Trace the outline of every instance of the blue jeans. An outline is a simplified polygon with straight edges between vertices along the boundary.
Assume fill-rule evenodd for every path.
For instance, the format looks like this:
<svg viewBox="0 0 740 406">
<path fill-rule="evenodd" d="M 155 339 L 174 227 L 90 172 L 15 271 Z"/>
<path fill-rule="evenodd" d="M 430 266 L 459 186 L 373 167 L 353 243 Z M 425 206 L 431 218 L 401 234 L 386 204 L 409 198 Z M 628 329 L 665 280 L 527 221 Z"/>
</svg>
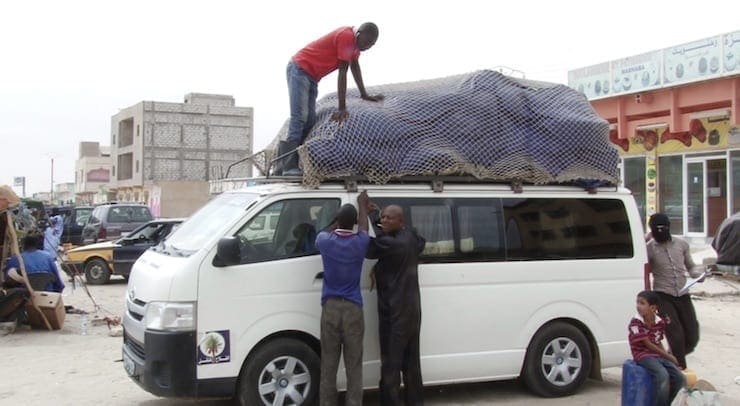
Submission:
<svg viewBox="0 0 740 406">
<path fill-rule="evenodd" d="M 318 93 L 318 83 L 294 62 L 290 61 L 287 67 L 286 73 L 289 93 L 290 105 L 290 119 L 289 123 L 287 141 L 302 144 L 305 138 L 315 123 L 316 119 L 316 101 Z"/>
<path fill-rule="evenodd" d="M 648 357 L 636 362 L 647 370 L 653 379 L 655 393 L 653 405 L 660 406 L 669 406 L 672 401 L 677 394 L 685 385 L 685 378 L 682 372 L 670 361 L 661 357 Z"/>
</svg>

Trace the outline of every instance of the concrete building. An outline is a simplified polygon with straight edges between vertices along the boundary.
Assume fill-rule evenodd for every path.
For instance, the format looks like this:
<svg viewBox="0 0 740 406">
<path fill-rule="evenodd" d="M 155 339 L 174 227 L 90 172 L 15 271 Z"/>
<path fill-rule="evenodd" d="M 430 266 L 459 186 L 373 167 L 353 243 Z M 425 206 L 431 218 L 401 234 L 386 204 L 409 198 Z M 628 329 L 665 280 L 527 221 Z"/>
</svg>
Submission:
<svg viewBox="0 0 740 406">
<path fill-rule="evenodd" d="M 79 205 L 88 204 L 96 204 L 108 201 L 108 193 L 110 178 L 110 173 L 112 164 L 110 154 L 110 147 L 102 146 L 97 142 L 80 142 L 78 158 L 75 164 L 75 203 Z"/>
<path fill-rule="evenodd" d="M 71 182 L 66 182 L 64 183 L 58 183 L 54 185 L 54 191 L 53 200 L 52 204 L 57 205 L 67 205 L 75 203 L 75 183 Z"/>
<path fill-rule="evenodd" d="M 631 189 L 645 219 L 655 212 L 665 212 L 671 219 L 672 233 L 699 239 L 713 237 L 721 221 L 733 213 L 740 211 L 740 31 L 738 31 L 579 69 L 569 72 L 569 85 L 585 94 L 596 111 L 611 124 L 610 140 L 616 145 L 621 156 L 623 185 Z"/>
<path fill-rule="evenodd" d="M 147 203 L 155 216 L 168 217 L 187 217 L 208 200 L 208 180 L 221 178 L 231 163 L 251 153 L 253 144 L 253 109 L 249 107 L 236 107 L 233 96 L 195 93 L 185 95 L 184 103 L 144 101 L 122 110 L 111 118 L 111 189 L 118 201 L 135 201 Z M 251 168 L 239 167 L 237 176 L 251 176 Z"/>
</svg>

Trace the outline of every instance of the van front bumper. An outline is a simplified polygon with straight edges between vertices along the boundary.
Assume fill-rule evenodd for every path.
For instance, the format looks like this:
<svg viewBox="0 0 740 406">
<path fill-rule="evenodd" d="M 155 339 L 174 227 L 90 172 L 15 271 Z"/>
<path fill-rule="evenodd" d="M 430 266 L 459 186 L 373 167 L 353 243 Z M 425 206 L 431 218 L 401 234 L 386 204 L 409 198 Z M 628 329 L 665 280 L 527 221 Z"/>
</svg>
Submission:
<svg viewBox="0 0 740 406">
<path fill-rule="evenodd" d="M 124 331 L 124 337 L 122 350 L 124 368 L 129 377 L 145 390 L 157 396 L 167 397 L 190 398 L 206 397 L 219 398 L 234 397 L 237 378 L 225 378 L 198 380 L 196 373 L 196 332 L 171 332 L 145 331 L 145 344 L 137 341 Z"/>
</svg>

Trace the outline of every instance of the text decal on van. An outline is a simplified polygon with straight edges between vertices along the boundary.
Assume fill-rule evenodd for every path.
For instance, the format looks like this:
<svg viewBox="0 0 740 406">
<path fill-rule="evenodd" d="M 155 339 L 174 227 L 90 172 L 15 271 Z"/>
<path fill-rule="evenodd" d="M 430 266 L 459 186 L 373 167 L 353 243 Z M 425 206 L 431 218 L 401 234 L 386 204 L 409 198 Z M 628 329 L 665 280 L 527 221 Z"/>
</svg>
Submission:
<svg viewBox="0 0 740 406">
<path fill-rule="evenodd" d="M 229 330 L 223 330 L 221 331 L 216 331 L 206 332 L 200 341 L 198 347 L 198 365 L 222 363 L 230 361 L 230 347 Z"/>
</svg>

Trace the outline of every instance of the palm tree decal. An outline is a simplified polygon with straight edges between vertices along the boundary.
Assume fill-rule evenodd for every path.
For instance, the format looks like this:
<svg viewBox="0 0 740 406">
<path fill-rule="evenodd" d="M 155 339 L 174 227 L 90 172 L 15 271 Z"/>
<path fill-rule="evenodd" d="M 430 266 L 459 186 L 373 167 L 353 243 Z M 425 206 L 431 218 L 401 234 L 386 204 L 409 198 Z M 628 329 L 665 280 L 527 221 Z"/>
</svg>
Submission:
<svg viewBox="0 0 740 406">
<path fill-rule="evenodd" d="M 217 355 L 215 355 L 219 352 L 219 348 L 220 342 L 215 334 L 209 334 L 205 342 L 206 355 L 210 355 L 212 363 L 217 363 Z"/>
</svg>

